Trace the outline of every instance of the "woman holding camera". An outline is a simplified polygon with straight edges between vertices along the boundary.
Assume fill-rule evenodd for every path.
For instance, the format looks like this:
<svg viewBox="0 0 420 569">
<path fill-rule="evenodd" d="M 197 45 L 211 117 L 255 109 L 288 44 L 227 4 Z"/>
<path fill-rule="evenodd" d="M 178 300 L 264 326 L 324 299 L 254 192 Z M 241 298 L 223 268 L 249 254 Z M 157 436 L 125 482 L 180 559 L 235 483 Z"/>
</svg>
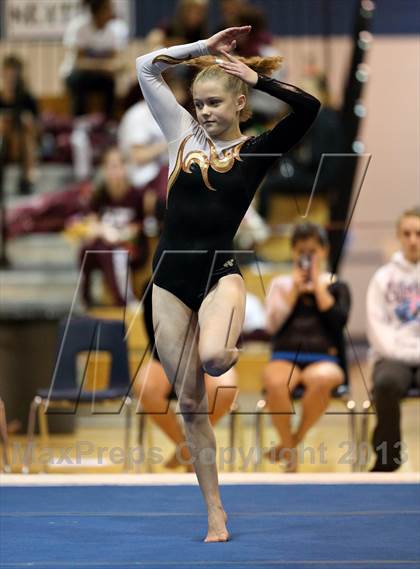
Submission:
<svg viewBox="0 0 420 569">
<path fill-rule="evenodd" d="M 273 448 L 267 455 L 273 460 L 285 460 L 286 471 L 292 472 L 297 470 L 296 448 L 303 440 L 308 431 L 322 415 L 328 406 L 332 390 L 344 382 L 346 371 L 346 363 L 343 330 L 348 318 L 350 307 L 350 294 L 347 285 L 323 269 L 328 253 L 328 241 L 326 233 L 321 227 L 309 222 L 296 225 L 291 238 L 293 265 L 292 275 L 277 276 L 270 284 L 266 300 L 267 330 L 272 336 L 272 357 L 264 371 L 263 382 L 273 423 L 281 439 L 281 444 Z M 291 422 L 292 407 L 290 395 L 299 384 L 305 387 L 302 399 L 302 415 L 297 430 L 292 433 Z"/>
</svg>

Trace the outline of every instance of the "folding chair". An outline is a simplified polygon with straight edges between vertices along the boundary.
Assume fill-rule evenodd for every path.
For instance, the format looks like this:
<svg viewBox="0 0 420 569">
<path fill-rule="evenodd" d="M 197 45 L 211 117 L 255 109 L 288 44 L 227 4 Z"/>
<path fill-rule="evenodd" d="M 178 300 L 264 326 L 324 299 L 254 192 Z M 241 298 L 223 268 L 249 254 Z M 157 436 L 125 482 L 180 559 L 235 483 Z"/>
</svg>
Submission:
<svg viewBox="0 0 420 569">
<path fill-rule="evenodd" d="M 2 468 L 3 472 L 10 473 L 11 471 L 9 442 L 7 428 L 7 424 L 5 408 L 3 400 L 0 397 L 0 436 L 2 444 L 2 458 L 3 456 L 2 464 Z"/>
<path fill-rule="evenodd" d="M 28 425 L 28 439 L 23 468 L 23 473 L 28 473 L 30 460 L 33 450 L 36 417 L 38 417 L 42 442 L 48 447 L 49 438 L 48 425 L 46 414 L 48 409 L 67 409 L 67 413 L 74 414 L 79 403 L 83 405 L 98 403 L 104 405 L 121 401 L 120 412 L 125 407 L 125 434 L 124 445 L 125 451 L 124 469 L 128 470 L 128 454 L 130 438 L 131 420 L 130 376 L 126 343 L 124 322 L 117 320 L 104 320 L 87 317 L 78 317 L 68 322 L 64 320 L 60 322 L 59 329 L 55 368 L 50 389 L 39 389 L 30 406 Z M 103 390 L 84 391 L 83 386 L 89 359 L 87 358 L 81 385 L 77 385 L 77 357 L 81 352 L 96 353 L 100 351 L 109 353 L 112 357 L 108 388 Z M 46 464 L 43 470 L 47 470 Z"/>
</svg>

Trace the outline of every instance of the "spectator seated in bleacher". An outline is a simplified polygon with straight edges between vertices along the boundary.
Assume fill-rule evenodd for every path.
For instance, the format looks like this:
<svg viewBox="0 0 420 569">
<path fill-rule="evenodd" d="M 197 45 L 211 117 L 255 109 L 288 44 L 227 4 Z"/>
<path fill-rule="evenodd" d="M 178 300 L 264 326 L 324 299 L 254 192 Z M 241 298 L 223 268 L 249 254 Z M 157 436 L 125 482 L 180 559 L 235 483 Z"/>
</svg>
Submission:
<svg viewBox="0 0 420 569">
<path fill-rule="evenodd" d="M 297 455 L 296 448 L 304 439 L 309 430 L 323 414 L 328 406 L 332 390 L 344 382 L 347 371 L 343 330 L 348 318 L 350 307 L 350 294 L 347 285 L 324 270 L 329 245 L 326 233 L 322 228 L 310 221 L 295 226 L 291 238 L 293 265 L 291 274 L 276 276 L 270 284 L 266 299 L 267 330 L 272 336 L 272 351 L 271 360 L 264 369 L 263 380 L 267 401 L 273 424 L 281 440 L 281 444 L 271 449 L 267 456 L 272 460 L 284 460 L 287 471 L 297 471 Z M 304 385 L 304 393 L 301 400 L 301 417 L 297 429 L 292 432 L 291 419 L 293 412 L 291 394 L 299 384 Z"/>
<path fill-rule="evenodd" d="M 150 50 L 156 49 L 163 46 L 167 47 L 180 44 L 192 43 L 208 37 L 208 0 L 178 0 L 175 6 L 174 16 L 168 21 L 164 22 L 156 28 L 152 29 L 146 38 L 146 43 Z"/>
<path fill-rule="evenodd" d="M 115 82 L 117 74 L 124 68 L 120 58 L 121 51 L 126 48 L 128 40 L 128 28 L 125 22 L 114 15 L 112 0 L 87 0 L 88 10 L 75 17 L 69 24 L 64 35 L 64 44 L 67 49 L 67 53 L 61 71 L 72 100 L 72 111 L 74 116 L 79 116 L 87 113 L 88 96 L 93 92 L 101 93 L 104 99 L 104 113 L 107 118 L 113 118 L 115 98 Z"/>
<path fill-rule="evenodd" d="M 9 160 L 16 161 L 21 164 L 21 173 L 19 183 L 19 193 L 24 194 L 31 193 L 36 173 L 39 128 L 38 119 L 38 103 L 25 84 L 23 73 L 23 62 L 16 56 L 8 54 L 2 62 L 2 78 L 0 94 L 0 138 L 2 142 L 0 150 L 3 154 L 3 163 Z"/>
<path fill-rule="evenodd" d="M 273 37 L 268 28 L 266 14 L 260 7 L 251 4 L 246 0 L 223 0 L 219 3 L 222 23 L 218 26 L 219 30 L 232 26 L 243 26 L 248 25 L 252 26 L 250 33 L 238 39 L 234 54 L 247 58 L 258 56 L 263 57 L 279 56 L 281 54 L 273 44 Z M 269 127 L 271 122 L 288 109 L 287 105 L 279 100 L 275 100 L 268 94 L 258 90 L 251 90 L 249 94 L 250 103 L 253 110 L 253 115 L 244 126 L 249 135 L 257 134 Z M 281 81 L 286 81 L 287 68 L 284 64 L 272 73 L 272 77 Z"/>
<path fill-rule="evenodd" d="M 235 26 L 251 25 L 252 29 L 248 35 L 238 39 L 235 52 L 240 56 L 247 58 L 255 56 L 265 56 L 278 55 L 272 46 L 273 38 L 267 26 L 266 13 L 258 7 L 243 3 L 236 13 L 235 22 Z"/>
<path fill-rule="evenodd" d="M 369 285 L 367 295 L 367 331 L 372 350 L 373 368 L 373 398 L 376 410 L 376 426 L 374 430 L 372 442 L 376 458 L 372 471 L 393 471 L 399 468 L 404 454 L 400 425 L 400 402 L 411 387 L 420 387 L 420 208 L 414 208 L 403 213 L 397 223 L 397 234 L 401 248 L 392 257 L 390 262 L 379 269 L 374 275 Z"/>
<path fill-rule="evenodd" d="M 219 0 L 220 21 L 218 26 L 218 30 L 226 29 L 226 28 L 238 26 L 238 15 L 242 10 L 251 7 L 252 9 L 252 6 L 248 0 Z"/>
<path fill-rule="evenodd" d="M 148 244 L 142 230 L 143 206 L 141 193 L 130 186 L 125 163 L 119 149 L 114 147 L 108 150 L 103 157 L 101 179 L 92 196 L 88 215 L 81 221 L 75 221 L 69 231 L 85 237 L 80 253 L 80 262 L 82 273 L 82 298 L 87 307 L 93 306 L 91 286 L 91 272 L 97 268 L 102 272 L 107 286 L 112 294 L 114 305 L 122 306 L 136 302 L 131 281 L 127 276 L 128 268 L 137 269 L 143 266 L 148 257 Z"/>
<path fill-rule="evenodd" d="M 157 179 L 162 169 L 167 173 L 168 154 L 167 149 L 167 144 L 160 129 L 144 101 L 140 101 L 133 106 L 122 116 L 118 131 L 118 142 L 120 150 L 127 162 L 128 175 L 132 185 L 139 189 L 147 187 Z M 165 198 L 166 183 L 163 192 Z"/>
<path fill-rule="evenodd" d="M 142 411 L 147 413 L 156 425 L 160 427 L 163 431 L 176 446 L 174 454 L 165 462 L 165 466 L 172 469 L 181 465 L 186 466 L 187 470 L 193 471 L 190 454 L 185 439 L 184 432 L 175 412 L 168 405 L 169 399 L 177 397 L 168 380 L 156 350 L 152 316 L 152 284 L 147 283 L 143 292 L 143 315 L 145 328 L 148 336 L 151 359 L 142 366 L 134 384 L 135 393 L 140 402 Z M 229 411 L 237 393 L 237 371 L 232 367 L 229 371 L 218 377 L 214 377 L 204 374 L 208 400 L 209 420 L 213 426 Z"/>
<path fill-rule="evenodd" d="M 7 209 L 6 214 L 6 230 L 7 238 L 11 239 L 34 233 L 52 233 L 64 231 L 73 217 L 83 215 L 88 212 L 93 186 L 91 182 L 73 184 L 53 192 L 45 192 L 34 195 Z"/>
</svg>

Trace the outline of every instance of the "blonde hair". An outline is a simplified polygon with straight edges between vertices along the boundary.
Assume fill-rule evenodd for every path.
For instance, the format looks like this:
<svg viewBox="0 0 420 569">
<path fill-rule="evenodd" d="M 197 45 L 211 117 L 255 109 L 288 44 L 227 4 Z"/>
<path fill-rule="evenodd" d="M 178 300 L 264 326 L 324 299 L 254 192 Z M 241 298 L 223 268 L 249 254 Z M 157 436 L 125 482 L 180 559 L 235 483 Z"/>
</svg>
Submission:
<svg viewBox="0 0 420 569">
<path fill-rule="evenodd" d="M 252 111 L 248 99 L 249 89 L 247 84 L 241 79 L 224 71 L 219 65 L 215 63 L 215 57 L 211 56 L 205 56 L 190 60 L 186 63 L 191 66 L 199 68 L 200 70 L 194 79 L 191 90 L 193 90 L 195 85 L 199 82 L 205 80 L 222 80 L 227 90 L 235 95 L 245 95 L 247 102 L 244 108 L 241 110 L 239 118 L 240 122 L 246 122 L 252 115 Z M 258 73 L 265 75 L 271 75 L 273 71 L 280 67 L 283 58 L 279 56 L 269 57 L 260 57 L 256 56 L 250 58 L 236 57 L 241 61 Z"/>
</svg>

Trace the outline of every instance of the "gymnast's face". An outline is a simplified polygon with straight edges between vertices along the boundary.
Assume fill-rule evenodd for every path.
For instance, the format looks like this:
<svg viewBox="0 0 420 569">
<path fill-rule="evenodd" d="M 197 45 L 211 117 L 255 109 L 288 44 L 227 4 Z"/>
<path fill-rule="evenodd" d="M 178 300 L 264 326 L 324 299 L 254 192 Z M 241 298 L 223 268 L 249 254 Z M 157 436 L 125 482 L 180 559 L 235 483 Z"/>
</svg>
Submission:
<svg viewBox="0 0 420 569">
<path fill-rule="evenodd" d="M 246 103 L 246 97 L 243 95 L 235 95 L 226 89 L 223 81 L 215 79 L 203 79 L 194 85 L 193 94 L 195 108 L 198 122 L 202 125 L 210 137 L 217 138 L 224 140 L 232 140 L 240 136 L 239 125 L 239 116 Z"/>
</svg>

